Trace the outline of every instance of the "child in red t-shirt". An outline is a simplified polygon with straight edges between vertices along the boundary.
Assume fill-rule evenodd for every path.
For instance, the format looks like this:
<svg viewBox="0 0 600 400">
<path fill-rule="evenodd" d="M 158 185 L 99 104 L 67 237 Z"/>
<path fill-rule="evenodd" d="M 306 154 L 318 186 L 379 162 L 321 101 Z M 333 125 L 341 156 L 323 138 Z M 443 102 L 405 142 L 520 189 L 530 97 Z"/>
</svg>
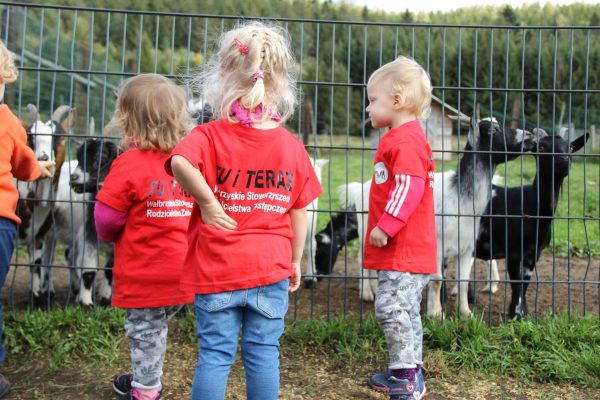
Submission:
<svg viewBox="0 0 600 400">
<path fill-rule="evenodd" d="M 164 164 L 170 152 L 191 126 L 187 111 L 184 91 L 164 77 L 156 74 L 142 74 L 124 81 L 119 90 L 116 111 L 106 130 L 116 129 L 123 134 L 121 148 L 125 151 L 113 163 L 98 195 L 94 214 L 99 239 L 108 242 L 115 242 L 114 281 L 113 306 L 127 309 L 125 327 L 131 354 L 132 374 L 116 375 L 112 387 L 123 399 L 152 400 L 160 398 L 162 368 L 166 350 L 167 320 L 185 304 L 193 300 L 192 292 L 180 289 L 179 281 L 187 248 L 187 231 L 193 200 L 164 169 Z"/>
<path fill-rule="evenodd" d="M 376 318 L 384 331 L 389 351 L 390 367 L 385 373 L 374 374 L 368 381 L 372 388 L 389 393 L 391 400 L 416 399 L 423 397 L 426 390 L 422 370 L 422 326 L 420 316 L 421 292 L 428 282 L 429 274 L 436 273 L 436 240 L 433 195 L 433 181 L 434 165 L 431 157 L 432 153 L 419 120 L 427 117 L 431 99 L 431 85 L 428 75 L 418 63 L 408 57 L 400 57 L 374 72 L 368 82 L 367 89 L 370 105 L 366 108 L 374 128 L 391 128 L 380 141 L 374 160 L 374 174 L 371 185 L 369 202 L 367 240 L 365 245 L 364 268 L 378 270 L 378 283 L 375 305 Z"/>
<path fill-rule="evenodd" d="M 0 40 L 0 291 L 3 286 L 8 272 L 15 244 L 17 226 L 21 221 L 15 212 L 19 195 L 17 189 L 13 183 L 13 178 L 27 181 L 31 181 L 42 178 L 48 178 L 52 176 L 48 168 L 54 165 L 54 161 L 37 161 L 32 149 L 27 146 L 27 136 L 19 120 L 3 102 L 5 87 L 6 83 L 13 83 L 17 78 L 17 70 L 13 61 L 13 55 Z M 0 398 L 10 392 L 10 384 L 4 376 L 0 373 Z M 0 303 L 0 365 L 4 361 L 6 354 L 2 342 L 2 307 Z"/>
<path fill-rule="evenodd" d="M 321 188 L 303 144 L 280 124 L 292 115 L 295 99 L 294 83 L 290 76 L 294 69 L 286 31 L 258 23 L 251 23 L 225 33 L 221 38 L 217 61 L 198 80 L 201 92 L 212 107 L 216 120 L 197 127 L 173 150 L 170 162 L 166 164 L 180 183 L 196 200 L 188 233 L 189 248 L 181 281 L 182 288 L 194 291 L 199 343 L 199 356 L 192 389 L 192 400 L 224 400 L 228 375 L 236 354 L 240 328 L 242 357 L 246 373 L 247 398 L 251 400 L 276 400 L 279 392 L 279 339 L 284 329 L 284 319 L 288 306 L 288 293 L 296 290 L 300 283 L 300 265 L 307 229 L 307 205 L 321 193 Z"/>
</svg>

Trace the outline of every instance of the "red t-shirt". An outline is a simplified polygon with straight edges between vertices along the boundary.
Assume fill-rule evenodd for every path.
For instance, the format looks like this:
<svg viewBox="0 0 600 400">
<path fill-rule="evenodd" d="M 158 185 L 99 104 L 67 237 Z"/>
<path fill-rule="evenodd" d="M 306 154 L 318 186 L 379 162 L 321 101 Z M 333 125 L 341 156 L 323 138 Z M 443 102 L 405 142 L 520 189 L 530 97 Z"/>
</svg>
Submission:
<svg viewBox="0 0 600 400">
<path fill-rule="evenodd" d="M 170 155 L 181 155 L 199 169 L 227 214 L 238 222 L 236 231 L 221 231 L 203 223 L 198 205 L 194 206 L 188 232 L 189 248 L 184 265 L 184 272 L 181 282 L 182 288 L 203 294 L 237 290 L 271 284 L 293 275 L 291 241 L 292 237 L 291 220 L 288 212 L 292 208 L 304 208 L 323 192 L 303 144 L 283 127 L 261 130 L 220 120 L 199 126 L 183 139 Z M 171 173 L 169 161 L 165 166 Z"/>
<path fill-rule="evenodd" d="M 424 274 L 436 273 L 436 237 L 433 195 L 434 164 L 431 157 L 432 152 L 420 124 L 420 120 L 413 120 L 389 131 L 381 140 L 374 159 L 374 174 L 370 190 L 367 235 L 364 254 L 364 269 L 388 270 Z M 394 175 L 403 174 L 420 177 L 425 180 L 425 189 L 421 200 L 403 228 L 394 237 L 390 237 L 386 246 L 379 248 L 373 247 L 369 242 L 369 235 L 380 219 L 388 201 L 388 196 L 394 185 Z"/>
<path fill-rule="evenodd" d="M 187 229 L 194 200 L 164 170 L 164 163 L 168 155 L 159 151 L 129 150 L 121 155 L 114 161 L 101 189 L 97 196 L 98 200 L 119 211 L 127 212 L 127 220 L 122 232 L 115 242 L 114 283 L 113 306 L 128 308 L 160 307 L 187 303 L 193 301 L 193 293 L 181 291 L 179 283 L 183 263 L 187 249 Z"/>
</svg>

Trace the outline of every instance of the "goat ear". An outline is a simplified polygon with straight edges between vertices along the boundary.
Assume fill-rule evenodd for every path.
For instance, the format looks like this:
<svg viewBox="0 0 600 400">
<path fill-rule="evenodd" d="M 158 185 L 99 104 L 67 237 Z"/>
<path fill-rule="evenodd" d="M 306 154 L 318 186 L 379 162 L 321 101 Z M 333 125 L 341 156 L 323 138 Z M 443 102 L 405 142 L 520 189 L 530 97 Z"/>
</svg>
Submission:
<svg viewBox="0 0 600 400">
<path fill-rule="evenodd" d="M 533 130 L 534 135 L 536 135 L 538 140 L 548 136 L 547 132 L 544 129 L 535 127 Z"/>
<path fill-rule="evenodd" d="M 480 136 L 479 128 L 479 124 L 476 117 L 472 116 L 470 120 L 470 126 L 468 136 L 468 141 L 474 150 L 476 146 L 478 140 Z"/>
<path fill-rule="evenodd" d="M 68 134 L 70 133 L 74 124 L 75 114 L 75 108 L 70 108 L 69 111 L 68 116 L 61 124 L 65 132 Z"/>
<path fill-rule="evenodd" d="M 32 125 L 36 122 L 38 121 L 39 117 L 38 111 L 36 106 L 32 104 L 28 104 L 27 107 L 27 109 L 30 115 L 31 119 L 31 123 Z"/>
<path fill-rule="evenodd" d="M 583 147 L 589 138 L 591 133 L 587 132 L 581 136 L 570 143 L 570 153 L 574 153 L 576 152 Z"/>
<path fill-rule="evenodd" d="M 564 139 L 568 138 L 567 137 L 568 129 L 567 127 L 561 127 L 559 131 L 559 136 Z"/>
</svg>

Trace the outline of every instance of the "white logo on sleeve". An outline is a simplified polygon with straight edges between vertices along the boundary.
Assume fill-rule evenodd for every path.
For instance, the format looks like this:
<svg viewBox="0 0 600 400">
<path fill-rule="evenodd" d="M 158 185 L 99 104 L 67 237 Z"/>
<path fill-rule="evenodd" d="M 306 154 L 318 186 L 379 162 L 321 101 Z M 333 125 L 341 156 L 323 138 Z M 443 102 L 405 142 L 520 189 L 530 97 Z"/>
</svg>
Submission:
<svg viewBox="0 0 600 400">
<path fill-rule="evenodd" d="M 374 170 L 375 180 L 376 184 L 380 184 L 385 183 L 388 179 L 388 171 L 385 166 L 383 162 L 379 162 L 374 166 Z"/>
</svg>

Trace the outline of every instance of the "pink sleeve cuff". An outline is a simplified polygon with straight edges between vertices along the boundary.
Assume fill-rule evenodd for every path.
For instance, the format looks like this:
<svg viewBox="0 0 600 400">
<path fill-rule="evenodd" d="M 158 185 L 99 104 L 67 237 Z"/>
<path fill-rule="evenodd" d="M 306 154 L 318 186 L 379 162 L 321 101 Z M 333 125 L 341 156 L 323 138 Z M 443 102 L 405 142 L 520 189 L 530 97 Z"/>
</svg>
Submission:
<svg viewBox="0 0 600 400">
<path fill-rule="evenodd" d="M 115 209 L 99 201 L 97 201 L 94 208 L 94 216 L 97 234 L 100 240 L 104 242 L 114 242 L 118 237 L 127 219 L 127 213 Z"/>
<path fill-rule="evenodd" d="M 406 224 L 405 222 L 396 218 L 392 216 L 385 211 L 378 222 L 377 226 L 382 230 L 390 237 L 394 237 Z"/>
</svg>

